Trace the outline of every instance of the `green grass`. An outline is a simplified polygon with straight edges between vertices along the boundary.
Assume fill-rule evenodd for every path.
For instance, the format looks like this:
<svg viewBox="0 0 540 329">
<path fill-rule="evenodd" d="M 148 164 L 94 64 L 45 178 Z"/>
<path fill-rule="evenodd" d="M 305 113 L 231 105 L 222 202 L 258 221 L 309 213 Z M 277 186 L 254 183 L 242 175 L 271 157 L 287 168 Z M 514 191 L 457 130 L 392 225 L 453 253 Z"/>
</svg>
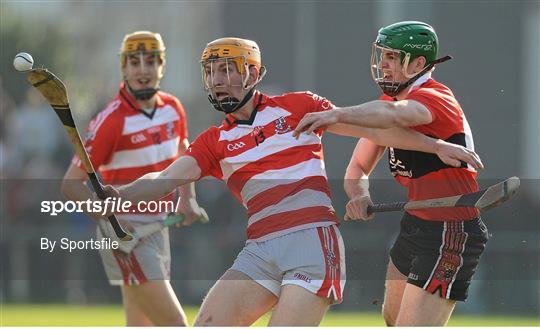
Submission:
<svg viewBox="0 0 540 329">
<path fill-rule="evenodd" d="M 71 306 L 55 304 L 30 305 L 26 304 L 0 305 L 0 326 L 121 326 L 125 325 L 122 307 L 118 305 L 105 305 Z M 540 319 L 532 317 L 492 316 L 454 316 L 450 321 L 449 325 L 454 326 L 540 326 Z M 322 322 L 322 326 L 383 326 L 384 323 L 380 314 L 376 313 L 346 312 L 334 312 L 330 311 Z M 185 308 L 190 323 L 192 323 L 198 308 L 189 306 Z M 256 326 L 265 326 L 269 319 L 269 314 L 257 321 Z"/>
</svg>

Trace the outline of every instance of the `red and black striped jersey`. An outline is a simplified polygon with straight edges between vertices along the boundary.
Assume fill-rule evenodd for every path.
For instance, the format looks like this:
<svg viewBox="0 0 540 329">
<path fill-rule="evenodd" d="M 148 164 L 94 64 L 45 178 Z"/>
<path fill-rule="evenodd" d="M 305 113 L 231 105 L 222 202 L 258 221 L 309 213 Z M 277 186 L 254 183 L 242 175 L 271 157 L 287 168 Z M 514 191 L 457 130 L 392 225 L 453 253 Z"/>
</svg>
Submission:
<svg viewBox="0 0 540 329">
<path fill-rule="evenodd" d="M 422 152 L 389 148 L 388 160 L 392 174 L 400 184 L 408 188 L 408 199 L 413 200 L 419 200 L 444 197 L 474 192 L 478 191 L 478 185 L 476 181 L 476 171 L 465 163 L 459 168 L 454 168 L 443 163 L 436 155 Z M 426 75 L 418 80 L 413 86 L 405 99 L 417 101 L 425 106 L 431 112 L 432 120 L 431 124 L 409 127 L 428 136 L 464 146 L 474 151 L 474 145 L 471 130 L 459 103 L 449 88 Z M 426 220 L 466 220 L 478 217 L 479 213 L 475 208 L 440 208 L 438 209 L 415 210 L 407 211 L 411 214 Z M 394 100 L 387 96 L 382 96 L 381 100 Z"/>
</svg>

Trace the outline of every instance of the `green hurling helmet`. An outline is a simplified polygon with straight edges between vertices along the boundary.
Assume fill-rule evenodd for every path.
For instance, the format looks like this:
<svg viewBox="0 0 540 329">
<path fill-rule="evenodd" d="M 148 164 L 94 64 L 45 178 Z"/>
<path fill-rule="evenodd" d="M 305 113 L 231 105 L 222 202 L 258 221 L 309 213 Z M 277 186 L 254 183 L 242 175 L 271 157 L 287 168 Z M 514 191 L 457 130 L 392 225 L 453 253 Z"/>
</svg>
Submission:
<svg viewBox="0 0 540 329">
<path fill-rule="evenodd" d="M 410 60 L 423 55 L 426 59 L 426 65 L 428 65 L 436 59 L 438 48 L 438 39 L 435 30 L 429 25 L 425 23 L 414 21 L 405 21 L 392 24 L 379 30 L 375 44 L 385 48 L 396 50 L 400 50 L 402 55 L 401 61 L 405 61 L 405 56 L 409 54 Z"/>
<path fill-rule="evenodd" d="M 410 85 L 420 77 L 432 69 L 434 65 L 452 58 L 448 56 L 437 60 L 438 46 L 438 39 L 435 30 L 429 25 L 425 23 L 414 21 L 403 21 L 381 28 L 372 47 L 371 70 L 373 78 L 385 94 L 394 97 Z M 419 74 L 409 74 L 407 70 L 410 62 L 420 56 L 425 57 L 426 61 L 424 68 Z M 388 57 L 392 60 L 399 61 L 401 68 L 401 72 L 393 72 L 387 68 L 383 67 L 383 61 L 388 61 Z M 405 82 L 396 80 L 397 73 L 401 73 L 409 80 Z M 387 78 L 390 76 L 394 78 Z"/>
</svg>

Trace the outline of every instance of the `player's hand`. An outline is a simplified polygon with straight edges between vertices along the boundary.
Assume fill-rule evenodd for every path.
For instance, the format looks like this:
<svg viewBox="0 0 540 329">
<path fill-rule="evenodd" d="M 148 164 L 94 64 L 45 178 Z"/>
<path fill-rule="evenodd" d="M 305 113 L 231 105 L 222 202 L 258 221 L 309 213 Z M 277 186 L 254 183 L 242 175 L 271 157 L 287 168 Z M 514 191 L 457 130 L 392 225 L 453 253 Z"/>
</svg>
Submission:
<svg viewBox="0 0 540 329">
<path fill-rule="evenodd" d="M 201 209 L 198 204 L 195 198 L 191 198 L 185 199 L 181 198 L 180 201 L 179 211 L 175 215 L 181 215 L 185 216 L 184 220 L 176 226 L 188 226 L 192 224 L 196 221 L 201 217 Z"/>
<path fill-rule="evenodd" d="M 111 185 L 105 185 L 104 187 L 103 185 L 103 190 L 106 197 L 117 198 L 118 200 L 121 196 L 120 190 L 116 188 Z"/>
<path fill-rule="evenodd" d="M 116 200 L 120 200 L 120 194 L 119 190 L 114 187 L 110 185 L 106 185 L 102 187 L 103 189 L 103 194 L 99 197 L 94 191 L 92 194 L 92 202 L 100 202 L 102 206 L 101 212 L 93 212 L 91 215 L 92 218 L 97 219 L 106 219 L 110 216 L 113 215 L 112 206 L 104 202 L 103 196 L 105 199 L 110 198 L 116 198 Z"/>
<path fill-rule="evenodd" d="M 442 140 L 438 140 L 437 143 L 438 144 L 437 155 L 445 164 L 455 167 L 460 167 L 462 161 L 467 163 L 476 169 L 483 169 L 484 167 L 479 156 L 475 152 L 464 147 L 460 145 L 449 143 Z"/>
<path fill-rule="evenodd" d="M 336 111 L 325 111 L 319 112 L 307 113 L 301 120 L 296 127 L 293 133 L 293 137 L 298 138 L 302 132 L 309 134 L 318 129 L 324 128 L 334 124 L 338 122 L 338 117 Z"/>
<path fill-rule="evenodd" d="M 346 208 L 345 220 L 361 220 L 365 221 L 374 219 L 375 214 L 372 213 L 370 214 L 367 213 L 368 206 L 373 205 L 373 203 L 369 195 L 363 195 L 354 197 L 347 203 Z"/>
</svg>

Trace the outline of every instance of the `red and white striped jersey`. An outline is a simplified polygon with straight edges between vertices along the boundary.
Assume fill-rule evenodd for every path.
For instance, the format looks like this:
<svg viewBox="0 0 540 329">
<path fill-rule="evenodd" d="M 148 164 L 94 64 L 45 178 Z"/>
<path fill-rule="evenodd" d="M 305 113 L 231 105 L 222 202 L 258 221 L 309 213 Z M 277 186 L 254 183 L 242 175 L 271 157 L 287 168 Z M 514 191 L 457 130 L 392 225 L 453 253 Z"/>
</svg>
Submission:
<svg viewBox="0 0 540 329">
<path fill-rule="evenodd" d="M 461 168 L 454 168 L 443 163 L 436 155 L 427 153 L 389 148 L 389 163 L 392 174 L 400 184 L 408 188 L 409 200 L 419 200 L 444 197 L 474 192 L 478 191 L 478 185 L 476 181 L 476 171 L 470 166 L 463 162 Z M 430 124 L 411 127 L 413 129 L 428 136 L 464 146 L 474 151 L 474 145 L 471 130 L 461 107 L 450 89 L 444 85 L 432 79 L 427 73 L 415 83 L 405 99 L 417 101 L 422 104 L 431 112 L 432 120 Z M 479 216 L 479 212 L 473 208 L 442 208 L 407 211 L 411 214 L 426 220 L 468 220 Z M 394 100 L 387 96 L 381 96 L 382 100 Z"/>
<path fill-rule="evenodd" d="M 255 109 L 249 120 L 237 120 L 229 114 L 220 127 L 211 127 L 200 135 L 190 146 L 186 154 L 195 158 L 201 170 L 201 177 L 212 176 L 224 180 L 234 196 L 246 207 L 248 218 L 247 239 L 261 241 L 306 228 L 328 226 L 339 222 L 331 203 L 331 196 L 325 172 L 321 140 L 322 130 L 310 135 L 302 134 L 298 140 L 292 136 L 293 130 L 306 113 L 329 110 L 334 107 L 332 103 L 324 98 L 308 92 L 291 93 L 273 97 L 269 97 L 258 92 L 254 95 Z"/>
<path fill-rule="evenodd" d="M 127 184 L 150 172 L 162 171 L 179 157 L 179 147 L 188 134 L 185 113 L 180 101 L 172 95 L 159 91 L 154 112 L 149 115 L 138 108 L 135 99 L 125 90 L 123 83 L 117 96 L 88 124 L 85 146 L 95 170 L 101 174 L 103 183 L 117 186 Z M 152 220 L 162 215 L 137 214 L 128 216 L 118 215 L 120 219 L 143 221 Z M 71 162 L 84 170 L 83 165 L 76 154 Z"/>
</svg>

